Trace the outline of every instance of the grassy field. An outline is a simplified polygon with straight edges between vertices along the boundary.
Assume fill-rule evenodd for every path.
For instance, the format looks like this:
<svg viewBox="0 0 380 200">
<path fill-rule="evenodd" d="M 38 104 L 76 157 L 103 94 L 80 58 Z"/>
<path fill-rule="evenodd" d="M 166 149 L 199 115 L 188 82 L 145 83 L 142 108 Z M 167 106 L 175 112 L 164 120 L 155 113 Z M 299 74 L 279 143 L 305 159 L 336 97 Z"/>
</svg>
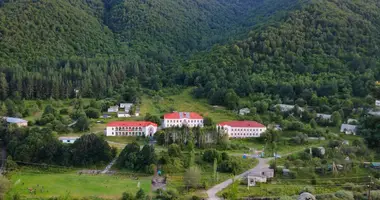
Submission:
<svg viewBox="0 0 380 200">
<path fill-rule="evenodd" d="M 10 191 L 8 192 L 8 196 L 18 193 L 24 199 L 29 198 L 66 196 L 67 195 L 77 198 L 82 197 L 100 197 L 110 199 L 119 199 L 123 192 L 130 192 L 135 194 L 139 188 L 137 186 L 140 181 L 140 186 L 147 194 L 150 191 L 151 177 L 142 177 L 138 180 L 134 180 L 128 176 L 118 175 L 113 176 L 105 175 L 79 175 L 75 172 L 59 173 L 37 173 L 29 171 L 20 172 L 14 173 L 11 177 L 12 186 Z M 36 194 L 31 194 L 28 189 L 30 188 L 36 189 Z"/>
<path fill-rule="evenodd" d="M 142 101 L 141 109 L 140 111 L 140 115 L 144 116 L 147 112 L 153 115 L 157 115 L 161 116 L 165 113 L 173 111 L 183 111 L 188 112 L 192 111 L 197 112 L 205 116 L 211 117 L 216 123 L 229 120 L 234 120 L 237 118 L 237 114 L 236 114 L 231 111 L 226 110 L 225 108 L 218 106 L 213 106 L 209 105 L 207 101 L 202 99 L 196 99 L 192 97 L 190 93 L 192 89 L 186 89 L 181 93 L 177 95 L 168 96 L 159 98 L 154 98 L 147 96 L 143 96 Z"/>
</svg>

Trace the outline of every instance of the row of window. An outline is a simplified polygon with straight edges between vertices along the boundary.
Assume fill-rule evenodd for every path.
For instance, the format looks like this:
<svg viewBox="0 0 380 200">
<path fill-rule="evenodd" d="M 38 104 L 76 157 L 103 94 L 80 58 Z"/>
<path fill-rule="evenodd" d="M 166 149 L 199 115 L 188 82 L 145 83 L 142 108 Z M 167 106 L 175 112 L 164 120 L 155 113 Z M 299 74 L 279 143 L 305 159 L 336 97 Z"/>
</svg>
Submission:
<svg viewBox="0 0 380 200">
<path fill-rule="evenodd" d="M 201 123 L 204 121 L 202 120 L 167 120 L 168 123 L 182 123 L 182 121 L 185 121 L 189 123 Z"/>
<path fill-rule="evenodd" d="M 180 127 L 184 124 L 167 124 L 166 127 Z M 185 124 L 189 127 L 202 126 L 202 124 Z"/>
<path fill-rule="evenodd" d="M 112 135 L 115 135 L 116 133 L 116 136 L 141 136 L 145 134 L 142 132 L 130 133 L 132 132 L 112 132 Z"/>
<path fill-rule="evenodd" d="M 235 133 L 237 134 L 232 133 L 231 136 L 260 136 L 260 134 L 256 133 Z"/>
<path fill-rule="evenodd" d="M 230 129 L 233 131 L 262 131 L 262 129 Z M 227 130 L 227 129 L 226 128 L 226 130 Z"/>
<path fill-rule="evenodd" d="M 140 127 L 115 127 L 117 128 L 112 128 L 112 130 L 142 130 L 142 128 Z"/>
</svg>

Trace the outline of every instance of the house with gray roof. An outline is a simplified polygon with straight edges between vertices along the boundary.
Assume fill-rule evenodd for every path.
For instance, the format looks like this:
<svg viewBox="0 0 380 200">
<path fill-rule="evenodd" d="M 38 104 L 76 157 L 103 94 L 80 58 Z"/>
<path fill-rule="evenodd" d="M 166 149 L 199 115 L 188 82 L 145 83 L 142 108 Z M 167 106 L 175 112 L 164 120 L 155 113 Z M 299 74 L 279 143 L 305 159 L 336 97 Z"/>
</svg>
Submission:
<svg viewBox="0 0 380 200">
<path fill-rule="evenodd" d="M 250 109 L 248 108 L 243 108 L 239 110 L 239 115 L 245 115 L 250 113 Z"/>
<path fill-rule="evenodd" d="M 10 117 L 3 117 L 3 119 L 5 119 L 7 123 L 11 124 L 15 124 L 19 127 L 24 127 L 28 126 L 28 121 L 20 118 Z"/>
<path fill-rule="evenodd" d="M 279 108 L 281 112 L 288 112 L 293 110 L 295 106 L 296 105 L 282 104 L 278 104 L 274 106 Z M 300 107 L 299 106 L 299 110 L 302 112 L 304 112 L 304 109 Z"/>
<path fill-rule="evenodd" d="M 340 130 L 340 132 L 347 134 L 351 134 L 356 135 L 357 130 L 357 126 L 355 125 L 346 124 L 342 124 Z"/>
<path fill-rule="evenodd" d="M 317 118 L 325 120 L 331 120 L 331 116 L 332 115 L 328 114 L 317 113 Z"/>
</svg>

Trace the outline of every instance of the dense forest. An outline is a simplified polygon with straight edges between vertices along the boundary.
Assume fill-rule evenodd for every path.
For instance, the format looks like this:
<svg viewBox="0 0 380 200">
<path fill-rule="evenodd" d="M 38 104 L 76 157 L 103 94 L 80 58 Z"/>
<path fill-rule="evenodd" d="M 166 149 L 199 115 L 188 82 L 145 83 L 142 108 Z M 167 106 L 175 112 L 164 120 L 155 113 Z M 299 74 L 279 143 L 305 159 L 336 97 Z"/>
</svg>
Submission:
<svg viewBox="0 0 380 200">
<path fill-rule="evenodd" d="M 297 100 L 300 106 L 306 105 L 315 106 L 325 105 L 346 106 L 352 107 L 367 103 L 374 104 L 373 98 L 368 97 L 369 101 L 355 101 L 355 97 L 363 98 L 370 94 L 375 85 L 375 81 L 380 79 L 380 72 L 378 46 L 380 42 L 380 38 L 377 32 L 380 28 L 380 6 L 377 1 L 341 1 L 326 0 L 322 1 L 316 1 L 300 10 L 294 11 L 281 21 L 275 24 L 250 32 L 247 39 L 236 42 L 230 45 L 215 46 L 210 53 L 197 55 L 188 61 L 183 71 L 186 71 L 182 84 L 194 85 L 198 87 L 193 91 L 197 97 L 207 97 L 212 104 L 224 104 L 233 108 L 237 106 L 233 102 L 229 104 L 226 100 L 235 100 L 239 97 L 251 97 L 252 100 L 260 98 L 251 94 L 262 93 L 286 103 L 293 103 Z"/>
<path fill-rule="evenodd" d="M 223 105 L 233 109 L 237 108 L 241 99 L 248 99 L 252 102 L 267 100 L 273 103 L 288 103 L 318 107 L 327 105 L 322 111 L 331 112 L 342 107 L 351 108 L 361 106 L 371 106 L 374 97 L 368 95 L 373 91 L 375 81 L 380 79 L 380 72 L 378 46 L 380 42 L 380 37 L 377 33 L 380 27 L 380 5 L 374 0 L 358 1 L 314 0 L 256 0 L 252 1 L 210 0 L 151 1 L 97 0 L 93 1 L 75 0 L 64 1 L 60 0 L 12 1 L 5 0 L 0 2 L 0 99 L 13 98 L 67 98 L 75 96 L 74 89 L 79 89 L 83 97 L 108 97 L 121 92 L 129 91 L 136 93 L 141 88 L 158 91 L 164 88 L 176 86 L 195 86 L 194 93 L 196 97 L 207 98 L 211 104 Z"/>
<path fill-rule="evenodd" d="M 146 88 L 156 90 L 176 84 L 172 77 L 166 73 L 174 70 L 180 73 L 181 60 L 200 50 L 210 48 L 213 43 L 231 41 L 235 38 L 242 37 L 255 25 L 263 23 L 273 16 L 283 15 L 284 11 L 298 6 L 298 0 L 286 1 L 266 1 L 260 0 L 250 1 L 246 0 L 240 1 L 218 0 L 206 1 L 180 0 L 150 1 L 96 0 L 92 1 L 78 0 L 71 0 L 67 1 L 59 0 L 16 1 L 3 0 L 0 4 L 0 84 L 1 93 L 0 99 L 13 98 L 17 96 L 28 99 L 41 98 L 66 98 L 74 96 L 74 89 L 80 89 L 83 97 L 105 97 L 121 90 L 117 87 L 130 78 L 137 77 L 138 83 Z"/>
</svg>

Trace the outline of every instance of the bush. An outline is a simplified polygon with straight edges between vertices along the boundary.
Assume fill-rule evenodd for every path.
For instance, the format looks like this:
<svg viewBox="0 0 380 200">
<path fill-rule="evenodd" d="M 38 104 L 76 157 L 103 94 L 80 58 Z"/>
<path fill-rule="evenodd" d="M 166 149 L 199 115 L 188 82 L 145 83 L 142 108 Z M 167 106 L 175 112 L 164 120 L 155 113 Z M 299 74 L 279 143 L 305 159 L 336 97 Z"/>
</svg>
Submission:
<svg viewBox="0 0 380 200">
<path fill-rule="evenodd" d="M 315 191 L 314 187 L 310 186 L 305 186 L 302 191 L 303 192 L 307 192 L 313 194 L 315 193 Z"/>
<path fill-rule="evenodd" d="M 380 191 L 378 190 L 376 191 L 371 191 L 371 199 L 374 200 L 380 200 Z"/>
<path fill-rule="evenodd" d="M 205 151 L 203 155 L 203 160 L 210 163 L 213 163 L 215 158 L 216 158 L 218 162 L 221 160 L 221 156 L 219 152 L 217 150 L 213 149 L 209 149 Z"/>
<path fill-rule="evenodd" d="M 58 112 L 62 115 L 67 115 L 69 112 L 67 108 L 64 108 L 62 109 Z"/>
<path fill-rule="evenodd" d="M 335 194 L 336 197 L 340 199 L 347 200 L 354 200 L 354 197 L 352 192 L 343 190 L 339 190 L 341 191 L 337 191 Z"/>
</svg>

